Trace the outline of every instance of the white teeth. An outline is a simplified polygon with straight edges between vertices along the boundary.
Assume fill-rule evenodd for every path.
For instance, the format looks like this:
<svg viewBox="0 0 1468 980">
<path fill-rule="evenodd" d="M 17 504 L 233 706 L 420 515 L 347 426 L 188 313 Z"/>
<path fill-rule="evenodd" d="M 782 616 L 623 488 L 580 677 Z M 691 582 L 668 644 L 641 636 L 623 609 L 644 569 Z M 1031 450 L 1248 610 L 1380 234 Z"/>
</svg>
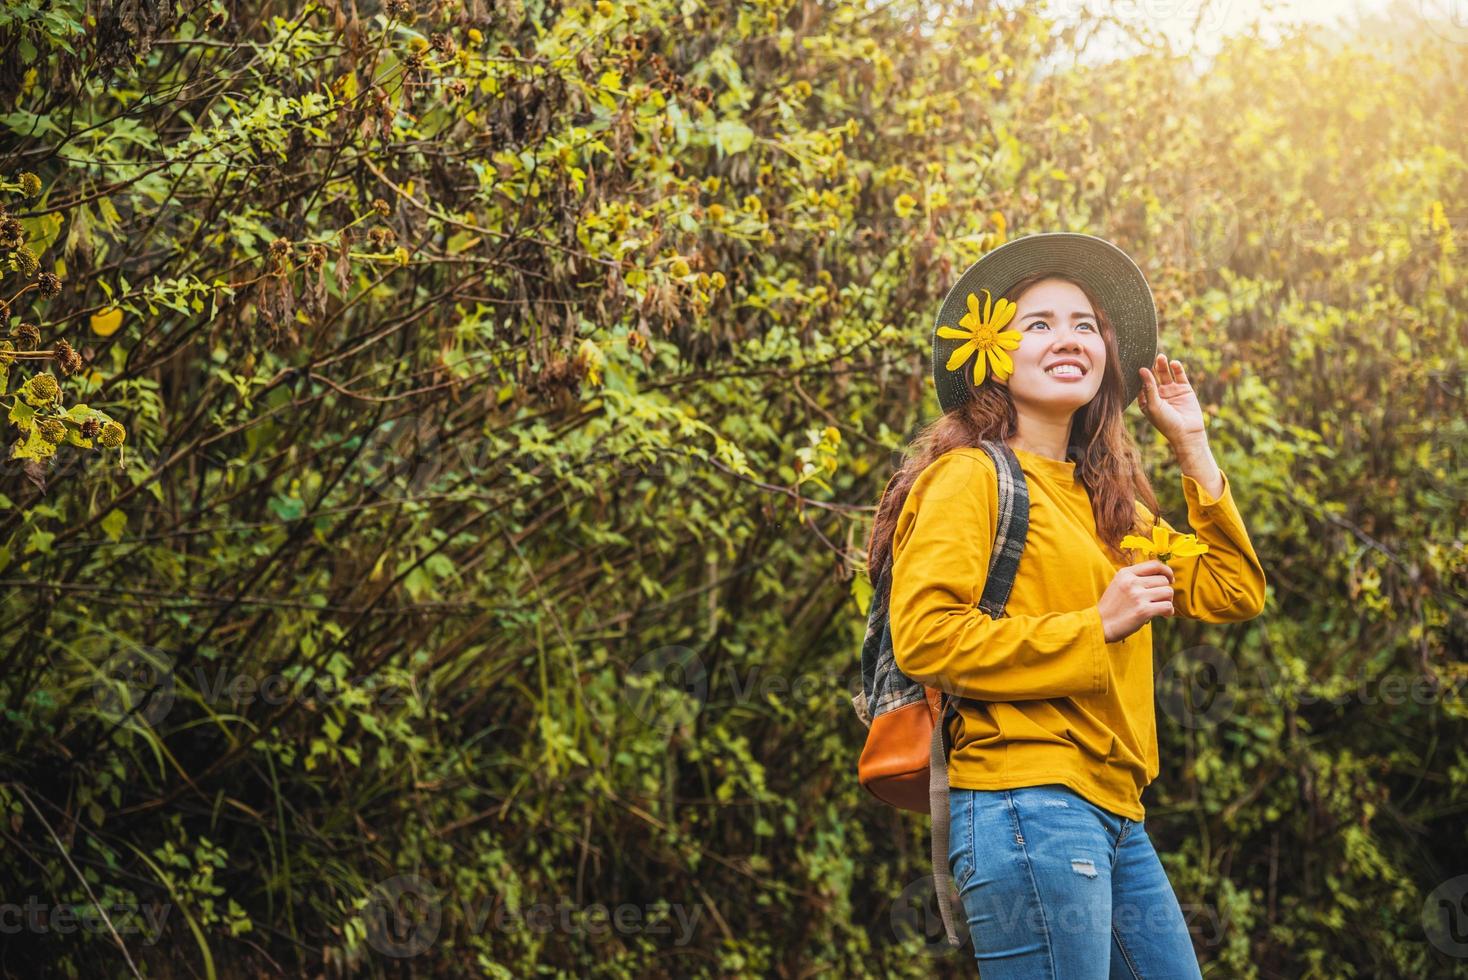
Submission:
<svg viewBox="0 0 1468 980">
<path fill-rule="evenodd" d="M 1079 376 L 1083 373 L 1080 368 L 1073 365 L 1060 365 L 1046 370 L 1046 374 L 1058 375 Z"/>
</svg>

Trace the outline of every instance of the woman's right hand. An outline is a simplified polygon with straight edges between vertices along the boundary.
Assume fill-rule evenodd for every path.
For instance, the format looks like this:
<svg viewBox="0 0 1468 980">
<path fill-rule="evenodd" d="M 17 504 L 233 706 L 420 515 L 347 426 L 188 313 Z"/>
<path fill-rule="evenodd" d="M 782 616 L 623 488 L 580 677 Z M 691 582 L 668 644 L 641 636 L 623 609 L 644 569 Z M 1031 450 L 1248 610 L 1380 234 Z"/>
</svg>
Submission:
<svg viewBox="0 0 1468 980">
<path fill-rule="evenodd" d="M 1159 615 L 1170 617 L 1174 615 L 1173 592 L 1174 570 L 1163 561 L 1152 559 L 1119 569 L 1098 603 L 1107 643 L 1115 642 L 1131 634 L 1152 618 Z"/>
</svg>

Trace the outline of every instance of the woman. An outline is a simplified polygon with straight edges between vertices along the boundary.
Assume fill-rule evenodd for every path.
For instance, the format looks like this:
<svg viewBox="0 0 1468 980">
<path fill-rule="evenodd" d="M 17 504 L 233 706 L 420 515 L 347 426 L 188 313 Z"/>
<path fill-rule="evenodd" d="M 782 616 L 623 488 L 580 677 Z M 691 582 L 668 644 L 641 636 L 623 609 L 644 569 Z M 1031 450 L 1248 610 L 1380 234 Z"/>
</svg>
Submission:
<svg viewBox="0 0 1468 980">
<path fill-rule="evenodd" d="M 1156 354 L 1156 311 L 1141 271 L 1117 247 L 1093 236 L 1059 233 L 1020 238 L 987 255 L 963 275 L 945 303 L 934 338 L 934 377 L 945 412 L 918 439 L 878 510 L 868 556 L 874 570 L 893 557 L 889 622 L 897 665 L 908 677 L 958 698 L 951 722 L 949 859 L 984 980 L 1201 977 L 1187 923 L 1145 828 L 1141 792 L 1159 772 L 1153 692 L 1152 618 L 1178 615 L 1216 623 L 1246 621 L 1262 611 L 1266 582 L 1225 477 L 1210 452 L 1202 409 L 1181 362 Z M 1166 546 L 1161 557 L 1128 558 L 1121 539 L 1174 528 L 1162 519 L 1122 412 L 1135 397 L 1142 415 L 1165 437 L 1178 461 L 1190 524 L 1205 549 Z M 1025 477 L 1031 506 L 1024 549 L 1004 615 L 995 620 L 979 610 L 996 531 L 997 476 L 982 440 L 1000 441 L 1014 451 Z"/>
</svg>

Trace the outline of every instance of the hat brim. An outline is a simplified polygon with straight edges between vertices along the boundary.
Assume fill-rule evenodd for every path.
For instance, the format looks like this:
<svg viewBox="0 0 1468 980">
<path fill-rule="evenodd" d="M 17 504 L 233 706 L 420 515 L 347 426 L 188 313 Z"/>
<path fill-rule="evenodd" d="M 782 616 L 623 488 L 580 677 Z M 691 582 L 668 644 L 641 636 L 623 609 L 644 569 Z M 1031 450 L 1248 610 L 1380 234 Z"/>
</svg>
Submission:
<svg viewBox="0 0 1468 980">
<path fill-rule="evenodd" d="M 935 321 L 932 342 L 932 376 L 944 412 L 960 407 L 972 394 L 973 365 L 982 352 L 970 357 L 960 369 L 951 372 L 945 367 L 950 355 L 965 341 L 939 337 L 936 329 L 944 324 L 955 328 L 967 311 L 966 301 L 969 292 L 981 297 L 985 288 L 996 301 L 1022 278 L 1036 272 L 1064 273 L 1081 281 L 1091 290 L 1107 315 L 1114 330 L 1121 363 L 1125 405 L 1134 404 L 1141 389 L 1140 367 L 1150 365 L 1157 354 L 1157 314 L 1151 290 L 1141 270 L 1123 250 L 1105 239 L 1080 233 L 1055 232 L 1031 234 L 1011 241 L 986 254 L 965 271 L 947 295 Z"/>
</svg>

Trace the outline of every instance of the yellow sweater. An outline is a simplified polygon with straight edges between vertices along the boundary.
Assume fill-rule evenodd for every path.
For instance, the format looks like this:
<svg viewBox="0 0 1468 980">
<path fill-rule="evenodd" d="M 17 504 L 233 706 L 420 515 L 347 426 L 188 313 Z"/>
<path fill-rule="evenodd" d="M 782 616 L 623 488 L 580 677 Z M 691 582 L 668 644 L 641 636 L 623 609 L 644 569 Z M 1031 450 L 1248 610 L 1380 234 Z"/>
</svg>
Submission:
<svg viewBox="0 0 1468 980">
<path fill-rule="evenodd" d="M 1159 773 L 1154 702 L 1151 620 L 1122 640 L 1106 643 L 1098 603 L 1122 563 L 1112 562 L 1098 537 L 1089 496 L 1075 477 L 1075 464 L 1015 449 L 1030 491 L 1029 531 L 1004 617 L 996 621 L 977 608 L 985 584 L 996 530 L 997 480 L 993 462 L 982 449 L 964 448 L 946 453 L 919 474 L 901 512 L 894 534 L 890 621 L 897 667 L 914 680 L 982 703 L 962 702 L 951 730 L 950 784 L 960 788 L 996 790 L 1061 782 L 1101 808 L 1134 820 L 1144 819 L 1141 792 Z M 1211 500 L 1192 476 L 1181 477 L 1191 529 L 1210 548 L 1204 556 L 1174 559 L 1174 614 L 1213 623 L 1245 621 L 1263 609 L 1267 581 L 1234 502 L 1226 473 L 1221 497 Z M 1149 534 L 1154 515 L 1138 500 L 1139 533 Z"/>
</svg>

